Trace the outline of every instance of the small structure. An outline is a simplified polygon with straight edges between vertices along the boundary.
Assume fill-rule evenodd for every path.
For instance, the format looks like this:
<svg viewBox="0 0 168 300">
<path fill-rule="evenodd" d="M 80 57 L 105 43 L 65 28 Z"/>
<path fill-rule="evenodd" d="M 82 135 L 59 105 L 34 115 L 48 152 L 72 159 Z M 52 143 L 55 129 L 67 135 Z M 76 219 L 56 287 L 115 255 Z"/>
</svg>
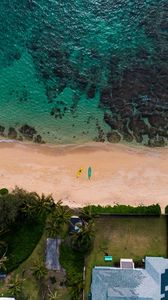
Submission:
<svg viewBox="0 0 168 300">
<path fill-rule="evenodd" d="M 120 261 L 120 268 L 125 269 L 129 269 L 127 268 L 131 269 L 134 269 L 134 264 L 132 259 L 125 259 L 121 258 Z"/>
<path fill-rule="evenodd" d="M 104 257 L 104 261 L 107 262 L 111 262 L 113 258 L 112 256 L 107 255 L 105 256 Z"/>
<path fill-rule="evenodd" d="M 46 244 L 46 268 L 49 270 L 55 270 L 59 271 L 61 268 L 59 261 L 59 247 L 61 243 L 61 241 L 60 239 L 56 239 L 48 238 Z"/>
<path fill-rule="evenodd" d="M 121 259 L 120 264 L 120 268 L 99 266 L 93 268 L 92 275 L 92 281 L 91 288 L 92 300 L 123 300 L 127 299 L 132 300 L 168 300 L 168 259 L 161 257 L 145 257 L 145 269 L 139 268 L 134 268 L 134 264 L 132 260 L 128 259 Z"/>
<path fill-rule="evenodd" d="M 83 225 L 83 221 L 77 216 L 72 216 L 70 219 L 70 228 L 69 230 L 71 234 L 80 232 L 81 228 Z"/>
</svg>

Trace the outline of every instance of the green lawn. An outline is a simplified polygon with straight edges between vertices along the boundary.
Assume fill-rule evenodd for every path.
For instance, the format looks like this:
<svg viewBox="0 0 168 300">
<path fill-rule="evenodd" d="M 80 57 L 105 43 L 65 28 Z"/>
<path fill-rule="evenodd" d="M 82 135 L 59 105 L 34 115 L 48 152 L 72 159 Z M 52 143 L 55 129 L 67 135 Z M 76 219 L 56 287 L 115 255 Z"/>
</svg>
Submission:
<svg viewBox="0 0 168 300">
<path fill-rule="evenodd" d="M 96 234 L 94 243 L 94 247 L 91 253 L 86 260 L 86 286 L 85 290 L 87 296 L 90 286 L 91 280 L 91 276 L 92 268 L 96 265 L 111 265 L 104 262 L 104 254 L 106 253 L 113 256 L 113 264 L 119 262 L 120 258 L 133 258 L 134 261 L 141 260 L 145 256 L 167 256 L 167 241 L 166 220 L 166 216 L 156 217 L 117 217 L 109 216 L 107 217 L 102 217 L 95 219 L 95 232 Z"/>
</svg>

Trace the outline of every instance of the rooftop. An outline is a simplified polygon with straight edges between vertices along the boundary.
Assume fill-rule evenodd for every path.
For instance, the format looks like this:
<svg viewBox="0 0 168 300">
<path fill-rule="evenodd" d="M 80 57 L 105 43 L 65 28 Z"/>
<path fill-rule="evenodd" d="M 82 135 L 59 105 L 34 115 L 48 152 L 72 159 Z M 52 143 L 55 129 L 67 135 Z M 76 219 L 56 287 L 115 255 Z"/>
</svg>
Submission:
<svg viewBox="0 0 168 300">
<path fill-rule="evenodd" d="M 93 268 L 92 275 L 92 285 L 91 283 L 92 300 L 157 300 L 161 299 L 165 300 L 168 299 L 168 259 L 161 257 L 145 257 L 145 269 L 135 268 L 130 264 L 134 262 L 130 259 L 121 259 L 120 264 L 120 268 L 108 267 L 102 267 L 98 266 Z M 121 264 L 123 263 L 125 267 Z"/>
<path fill-rule="evenodd" d="M 106 300 L 125 299 L 129 300 L 134 299 L 143 299 L 145 296 L 145 300 L 149 299 L 152 300 L 158 300 L 157 294 L 158 292 L 158 286 L 153 279 L 145 270 L 141 269 L 125 269 L 105 267 L 96 267 L 93 269 L 92 292 L 92 300 Z M 150 285 L 150 290 L 149 288 Z"/>
</svg>

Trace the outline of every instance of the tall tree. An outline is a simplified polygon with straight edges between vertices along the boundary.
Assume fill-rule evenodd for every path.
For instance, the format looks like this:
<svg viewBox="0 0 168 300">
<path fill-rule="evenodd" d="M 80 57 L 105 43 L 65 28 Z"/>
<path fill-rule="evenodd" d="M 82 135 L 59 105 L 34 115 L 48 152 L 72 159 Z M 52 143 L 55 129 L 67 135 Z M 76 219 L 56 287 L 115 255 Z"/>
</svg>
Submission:
<svg viewBox="0 0 168 300">
<path fill-rule="evenodd" d="M 68 223 L 71 216 L 71 212 L 69 208 L 69 207 L 63 205 L 62 201 L 60 199 L 56 204 L 55 208 L 54 213 L 53 213 L 56 218 L 59 222 L 63 224 Z"/>
<path fill-rule="evenodd" d="M 43 193 L 40 197 L 36 192 L 33 192 L 29 193 L 21 189 L 21 191 L 19 188 L 17 196 L 20 197 L 22 197 L 23 201 L 23 206 L 22 204 L 21 211 L 27 216 L 31 218 L 32 217 L 36 215 L 43 215 L 51 211 L 52 207 L 54 207 L 55 206 L 53 198 L 51 195 L 45 196 Z"/>
<path fill-rule="evenodd" d="M 93 243 L 94 234 L 94 230 L 93 223 L 91 222 L 89 223 L 85 223 L 85 225 L 83 226 L 81 226 L 81 230 L 77 233 L 74 233 L 72 236 L 72 246 L 73 248 L 78 250 L 78 251 L 87 253 L 88 252 L 91 250 Z"/>
<path fill-rule="evenodd" d="M 65 223 L 66 225 L 69 221 L 71 216 L 71 212 L 69 208 L 67 206 L 63 206 L 62 203 L 62 201 L 58 201 L 55 206 L 55 207 L 52 212 L 49 219 L 48 220 L 47 225 L 47 229 L 49 236 L 54 238 L 57 236 L 62 234 L 62 230 Z"/>
</svg>

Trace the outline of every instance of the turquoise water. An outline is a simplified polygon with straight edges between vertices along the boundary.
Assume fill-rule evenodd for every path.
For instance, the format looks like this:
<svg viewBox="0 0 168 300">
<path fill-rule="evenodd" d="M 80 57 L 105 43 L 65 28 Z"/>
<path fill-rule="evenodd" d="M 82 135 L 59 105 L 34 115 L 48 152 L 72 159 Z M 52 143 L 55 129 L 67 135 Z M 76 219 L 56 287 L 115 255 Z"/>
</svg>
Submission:
<svg viewBox="0 0 168 300">
<path fill-rule="evenodd" d="M 148 0 L 79 0 L 73 1 L 35 0 L 1 0 L 0 5 L 0 97 L 0 134 L 5 137 L 31 140 L 39 142 L 66 143 L 78 143 L 92 141 L 105 141 L 116 142 L 120 141 L 144 143 L 154 146 L 167 144 L 168 130 L 168 95 L 167 90 L 168 60 L 168 6 L 165 0 L 156 1 Z"/>
</svg>

